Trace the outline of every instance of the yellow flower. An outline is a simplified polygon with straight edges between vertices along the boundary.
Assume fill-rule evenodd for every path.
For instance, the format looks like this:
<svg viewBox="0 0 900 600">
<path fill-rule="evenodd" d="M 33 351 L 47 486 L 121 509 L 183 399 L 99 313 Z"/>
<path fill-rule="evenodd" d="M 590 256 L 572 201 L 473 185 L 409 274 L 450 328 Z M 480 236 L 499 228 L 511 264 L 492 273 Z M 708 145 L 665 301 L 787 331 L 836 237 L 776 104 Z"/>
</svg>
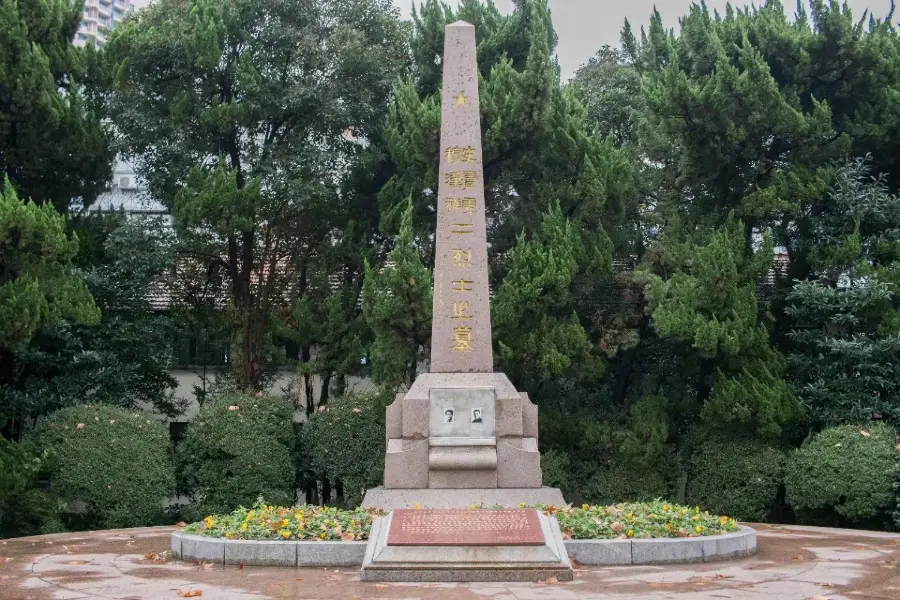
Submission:
<svg viewBox="0 0 900 600">
<path fill-rule="evenodd" d="M 207 516 L 203 521 L 207 529 L 211 528 L 213 527 L 215 522 L 212 516 Z"/>
<path fill-rule="evenodd" d="M 281 524 L 282 527 L 288 527 L 289 525 L 289 520 L 287 519 L 282 519 Z"/>
<path fill-rule="evenodd" d="M 327 539 L 327 533 L 325 532 L 321 532 L 319 535 L 319 537 L 323 540 Z"/>
<path fill-rule="evenodd" d="M 698 526 L 694 528 L 697 533 L 701 533 L 703 532 L 705 528 L 702 526 Z"/>
<path fill-rule="evenodd" d="M 700 517 L 699 515 L 695 515 L 692 517 L 692 521 L 699 521 Z"/>
<path fill-rule="evenodd" d="M 727 524 L 729 519 L 728 518 L 727 516 L 723 516 L 720 518 L 720 522 L 722 525 L 726 525 Z"/>
<path fill-rule="evenodd" d="M 285 530 L 281 532 L 282 537 L 285 539 L 286 539 L 290 538 L 292 534 L 291 533 L 289 530 Z"/>
<path fill-rule="evenodd" d="M 589 505 L 588 504 L 584 504 L 581 506 L 582 510 L 587 511 L 589 509 Z"/>
<path fill-rule="evenodd" d="M 419 503 L 414 503 L 413 508 L 414 509 L 419 509 L 420 507 Z"/>
<path fill-rule="evenodd" d="M 243 523 L 241 527 L 241 531 L 246 532 L 248 528 L 248 524 L 246 522 L 244 523 Z"/>
<path fill-rule="evenodd" d="M 523 503 L 519 503 L 518 508 L 525 508 L 525 504 Z"/>
<path fill-rule="evenodd" d="M 635 532 L 634 531 L 633 529 L 629 529 L 626 533 L 626 536 L 629 538 L 633 537 Z"/>
<path fill-rule="evenodd" d="M 230 532 L 226 532 L 226 538 L 231 539 L 233 534 Z"/>
<path fill-rule="evenodd" d="M 666 504 L 664 504 L 662 508 L 663 512 L 667 512 L 670 510 L 670 506 Z"/>
<path fill-rule="evenodd" d="M 478 506 L 474 504 L 472 506 L 471 504 L 471 509 L 475 510 L 476 508 L 477 510 Z"/>
</svg>

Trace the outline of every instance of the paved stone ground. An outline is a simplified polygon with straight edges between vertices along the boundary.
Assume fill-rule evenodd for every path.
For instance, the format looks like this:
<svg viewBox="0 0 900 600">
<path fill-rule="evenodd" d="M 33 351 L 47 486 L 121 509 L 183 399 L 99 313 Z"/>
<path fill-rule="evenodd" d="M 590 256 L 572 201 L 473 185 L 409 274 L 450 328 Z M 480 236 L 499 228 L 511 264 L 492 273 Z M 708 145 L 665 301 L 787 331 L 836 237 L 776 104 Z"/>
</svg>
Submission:
<svg viewBox="0 0 900 600">
<path fill-rule="evenodd" d="M 756 600 L 855 599 L 900 600 L 900 535 L 814 528 L 758 526 L 759 553 L 750 559 L 714 564 L 661 567 L 578 568 L 574 583 L 494 584 L 376 584 L 360 582 L 357 570 L 244 568 L 170 562 L 158 556 L 168 549 L 170 528 L 124 530 L 48 536 L 0 541 L 0 597 L 4 600 L 177 600 L 181 597 L 199 597 L 203 600 L 565 600 L 704 600 L 727 599 Z"/>
</svg>

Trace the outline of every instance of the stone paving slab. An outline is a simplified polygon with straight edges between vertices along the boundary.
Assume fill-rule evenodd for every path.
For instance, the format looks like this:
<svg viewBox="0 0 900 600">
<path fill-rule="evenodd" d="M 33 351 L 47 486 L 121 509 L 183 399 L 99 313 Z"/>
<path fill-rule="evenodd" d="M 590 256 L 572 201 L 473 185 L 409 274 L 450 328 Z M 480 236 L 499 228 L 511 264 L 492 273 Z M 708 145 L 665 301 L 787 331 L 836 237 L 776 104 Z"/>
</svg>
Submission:
<svg viewBox="0 0 900 600">
<path fill-rule="evenodd" d="M 758 551 L 754 556 L 730 562 L 664 566 L 576 567 L 575 581 L 568 583 L 543 583 L 405 584 L 361 582 L 358 568 L 280 568 L 183 563 L 165 559 L 170 547 L 172 528 L 139 529 L 56 535 L 0 541 L 0 599 L 5 600 L 179 600 L 178 592 L 202 591 L 201 600 L 698 600 L 854 600 L 900 600 L 900 535 L 840 530 L 802 530 L 757 525 Z"/>
</svg>

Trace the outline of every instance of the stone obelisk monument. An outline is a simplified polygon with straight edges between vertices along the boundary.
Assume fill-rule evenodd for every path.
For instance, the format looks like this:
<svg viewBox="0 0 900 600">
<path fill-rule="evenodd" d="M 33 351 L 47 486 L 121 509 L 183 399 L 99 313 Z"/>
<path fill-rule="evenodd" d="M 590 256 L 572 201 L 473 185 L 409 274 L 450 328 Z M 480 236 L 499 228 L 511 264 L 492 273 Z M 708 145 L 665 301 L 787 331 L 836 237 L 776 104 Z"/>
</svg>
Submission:
<svg viewBox="0 0 900 600">
<path fill-rule="evenodd" d="M 538 447 L 538 410 L 525 393 L 519 393 L 505 375 L 493 371 L 486 236 L 485 203 L 475 29 L 470 23 L 458 22 L 446 27 L 442 100 L 442 119 L 432 337 L 431 372 L 420 375 L 406 394 L 399 395 L 387 411 L 387 445 L 384 487 L 369 490 L 362 506 L 389 509 L 419 507 L 445 508 L 468 507 L 474 504 L 516 506 L 521 503 L 563 505 L 563 498 L 558 489 L 543 488 Z"/>
</svg>

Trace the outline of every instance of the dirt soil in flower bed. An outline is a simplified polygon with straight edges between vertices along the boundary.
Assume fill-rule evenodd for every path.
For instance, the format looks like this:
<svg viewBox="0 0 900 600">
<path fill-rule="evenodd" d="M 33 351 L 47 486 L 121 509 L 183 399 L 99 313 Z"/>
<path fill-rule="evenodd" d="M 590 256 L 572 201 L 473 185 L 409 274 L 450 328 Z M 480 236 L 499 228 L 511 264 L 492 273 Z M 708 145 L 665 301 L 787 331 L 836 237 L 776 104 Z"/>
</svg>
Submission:
<svg viewBox="0 0 900 600">
<path fill-rule="evenodd" d="M 657 501 L 648 503 L 627 503 L 609 506 L 584 505 L 577 507 L 532 506 L 557 519 L 565 539 L 629 539 L 698 537 L 718 535 L 740 531 L 734 518 L 712 514 L 695 507 L 691 508 Z M 242 507 L 227 515 L 210 515 L 200 522 L 187 525 L 184 529 L 185 533 L 209 537 L 245 540 L 362 541 L 368 539 L 374 519 L 385 513 L 375 510 L 344 510 L 335 508 L 304 505 L 289 508 L 272 506 L 260 501 L 250 509 Z M 487 507 L 472 506 L 475 510 Z"/>
</svg>

